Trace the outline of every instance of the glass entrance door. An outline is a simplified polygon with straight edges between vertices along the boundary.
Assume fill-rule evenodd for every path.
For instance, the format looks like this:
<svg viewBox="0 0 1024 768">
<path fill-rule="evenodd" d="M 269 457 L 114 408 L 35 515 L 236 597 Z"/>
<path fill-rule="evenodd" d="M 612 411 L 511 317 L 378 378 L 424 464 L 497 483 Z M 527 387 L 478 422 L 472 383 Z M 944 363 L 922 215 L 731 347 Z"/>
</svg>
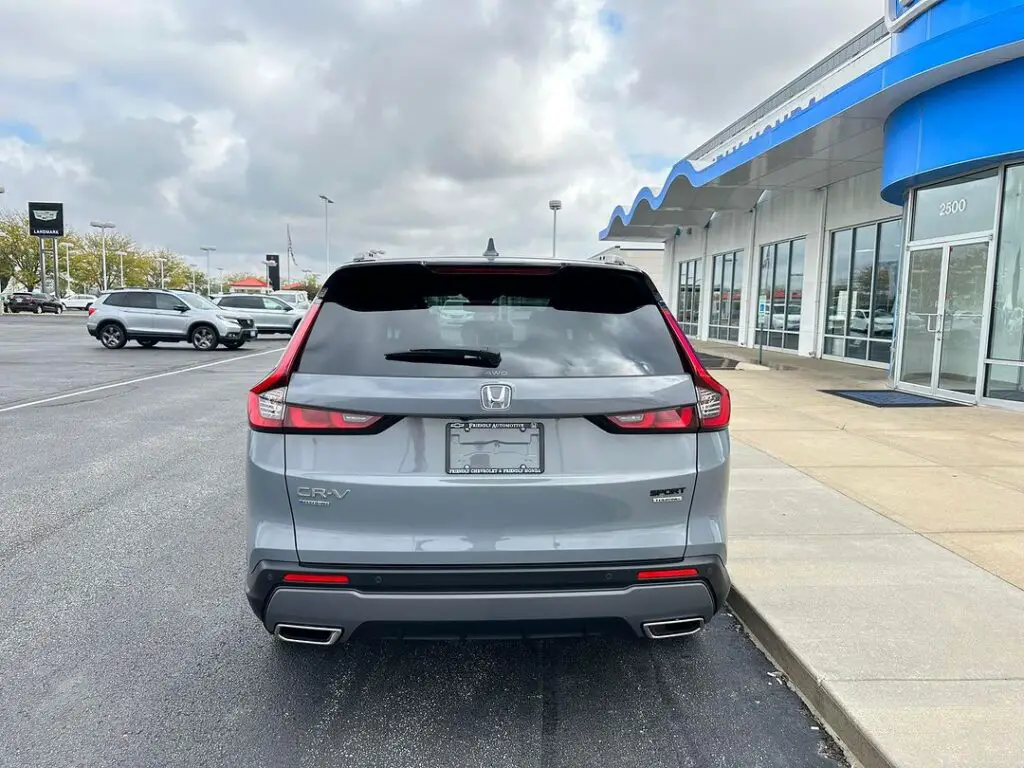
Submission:
<svg viewBox="0 0 1024 768">
<path fill-rule="evenodd" d="M 931 389 L 934 377 L 937 321 L 940 311 L 940 298 L 944 248 L 938 247 L 910 251 L 906 287 L 907 298 L 902 337 L 899 381 L 903 384 Z"/>
<path fill-rule="evenodd" d="M 981 356 L 985 293 L 990 253 L 990 240 L 918 248 L 910 251 L 906 284 L 907 298 L 904 316 L 899 375 L 901 385 L 950 399 L 973 401 L 976 395 Z"/>
</svg>

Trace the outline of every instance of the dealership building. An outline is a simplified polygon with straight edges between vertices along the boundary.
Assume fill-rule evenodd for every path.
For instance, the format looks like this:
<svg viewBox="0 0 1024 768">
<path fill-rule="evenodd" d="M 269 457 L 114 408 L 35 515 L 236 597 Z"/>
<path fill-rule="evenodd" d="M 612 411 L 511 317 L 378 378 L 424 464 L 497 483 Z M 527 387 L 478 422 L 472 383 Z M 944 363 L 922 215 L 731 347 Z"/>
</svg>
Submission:
<svg viewBox="0 0 1024 768">
<path fill-rule="evenodd" d="M 893 388 L 954 401 L 1024 407 L 1024 0 L 886 0 L 885 17 L 674 165 L 660 190 L 642 189 L 628 208 L 616 208 L 600 238 L 609 243 L 664 243 L 659 282 L 674 313 L 692 338 L 885 368 Z"/>
</svg>

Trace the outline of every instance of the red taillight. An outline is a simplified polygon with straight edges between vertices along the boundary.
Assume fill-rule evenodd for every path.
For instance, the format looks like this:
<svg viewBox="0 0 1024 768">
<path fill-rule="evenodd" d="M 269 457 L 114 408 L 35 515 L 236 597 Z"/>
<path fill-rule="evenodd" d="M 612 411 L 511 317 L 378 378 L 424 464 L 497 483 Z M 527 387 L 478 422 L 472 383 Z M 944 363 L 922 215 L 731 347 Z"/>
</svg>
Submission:
<svg viewBox="0 0 1024 768">
<path fill-rule="evenodd" d="M 349 576 L 341 574 L 296 573 L 286 573 L 283 577 L 282 582 L 296 584 L 349 584 Z"/>
<path fill-rule="evenodd" d="M 673 315 L 668 309 L 663 309 L 662 313 L 668 325 L 685 356 L 693 377 L 698 399 L 697 410 L 700 420 L 700 431 L 711 431 L 722 430 L 728 427 L 731 415 L 731 398 L 727 389 L 713 378 L 706 369 Z"/>
<path fill-rule="evenodd" d="M 259 430 L 281 430 L 284 426 L 285 410 L 284 397 L 288 382 L 308 337 L 312 325 L 322 305 L 319 300 L 315 300 L 297 327 L 274 370 L 250 390 L 247 409 L 250 427 Z"/>
<path fill-rule="evenodd" d="M 692 578 L 698 576 L 698 569 L 688 568 L 682 569 L 673 569 L 640 571 L 637 575 L 637 580 L 643 581 L 670 580 Z"/>
<path fill-rule="evenodd" d="M 87 311 L 88 312 L 88 316 L 92 316 L 96 311 L 96 307 L 90 306 Z"/>
<path fill-rule="evenodd" d="M 317 432 L 356 431 L 365 430 L 377 425 L 383 417 L 361 414 L 345 413 L 333 410 L 287 405 L 285 399 L 288 383 L 322 303 L 318 300 L 312 305 L 294 333 L 274 370 L 259 383 L 251 389 L 248 398 L 248 418 L 251 429 L 262 431 Z"/>
<path fill-rule="evenodd" d="M 366 429 L 380 422 L 382 417 L 363 414 L 346 413 L 337 411 L 286 405 L 284 415 L 284 427 L 293 430 L 317 431 L 322 430 L 357 430 Z"/>
<path fill-rule="evenodd" d="M 686 431 L 696 431 L 699 426 L 699 421 L 694 407 L 688 406 L 680 408 L 607 416 L 608 420 L 614 426 L 623 430 L 652 432 L 665 431 L 675 432 Z"/>
</svg>

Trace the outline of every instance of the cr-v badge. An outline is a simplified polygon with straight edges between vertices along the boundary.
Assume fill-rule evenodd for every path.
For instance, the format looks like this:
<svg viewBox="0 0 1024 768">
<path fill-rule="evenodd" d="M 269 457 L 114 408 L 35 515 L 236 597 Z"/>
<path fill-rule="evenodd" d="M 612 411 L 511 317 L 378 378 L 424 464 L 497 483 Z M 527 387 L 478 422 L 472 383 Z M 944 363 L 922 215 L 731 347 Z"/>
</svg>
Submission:
<svg viewBox="0 0 1024 768">
<path fill-rule="evenodd" d="M 347 489 L 342 492 L 335 489 L 318 487 L 299 487 L 296 492 L 299 497 L 299 502 L 307 505 L 322 506 L 329 506 L 333 500 L 342 500 L 350 493 L 350 489 Z"/>
</svg>

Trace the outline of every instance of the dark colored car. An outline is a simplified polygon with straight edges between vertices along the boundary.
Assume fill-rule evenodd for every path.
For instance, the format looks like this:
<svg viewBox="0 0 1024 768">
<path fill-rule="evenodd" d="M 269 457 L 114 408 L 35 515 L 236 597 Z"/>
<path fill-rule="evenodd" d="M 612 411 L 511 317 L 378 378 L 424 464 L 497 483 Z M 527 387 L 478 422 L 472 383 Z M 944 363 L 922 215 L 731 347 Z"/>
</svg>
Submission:
<svg viewBox="0 0 1024 768">
<path fill-rule="evenodd" d="M 18 292 L 11 295 L 8 305 L 8 311 L 13 313 L 30 312 L 37 314 L 48 313 L 59 314 L 63 313 L 63 304 L 57 298 L 41 292 Z"/>
</svg>

